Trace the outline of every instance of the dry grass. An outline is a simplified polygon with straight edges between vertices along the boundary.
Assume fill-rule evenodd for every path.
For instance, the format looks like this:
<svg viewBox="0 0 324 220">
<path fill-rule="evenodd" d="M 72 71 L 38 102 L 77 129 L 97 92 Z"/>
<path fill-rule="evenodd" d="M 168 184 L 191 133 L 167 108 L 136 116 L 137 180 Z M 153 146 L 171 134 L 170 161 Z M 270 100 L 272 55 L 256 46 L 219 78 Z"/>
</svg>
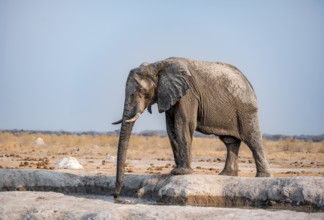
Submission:
<svg viewBox="0 0 324 220">
<path fill-rule="evenodd" d="M 2 153 L 9 152 L 15 153 L 30 152 L 67 153 L 79 149 L 91 155 L 99 154 L 100 155 L 104 154 L 116 155 L 118 140 L 118 136 L 98 135 L 69 135 L 65 134 L 61 135 L 53 134 L 44 134 L 40 133 L 32 134 L 26 132 L 17 135 L 7 132 L 0 132 L 0 148 Z M 264 140 L 263 144 L 266 154 L 272 157 L 280 153 L 289 154 L 300 154 L 304 155 L 309 154 L 313 154 L 324 155 L 324 141 L 320 142 L 315 142 L 290 139 L 285 140 L 274 141 Z M 131 156 L 140 156 L 144 155 L 154 157 L 172 157 L 172 151 L 167 137 L 146 137 L 133 135 L 130 140 L 128 154 Z M 192 154 L 194 157 L 205 156 L 216 157 L 226 154 L 226 149 L 223 143 L 218 138 L 194 138 L 192 146 Z M 241 144 L 240 156 L 245 157 L 251 157 L 251 152 L 245 144 Z M 39 136 L 44 140 L 45 144 L 44 146 L 37 146 L 35 141 Z"/>
<path fill-rule="evenodd" d="M 46 144 L 42 147 L 48 151 L 56 151 L 60 149 L 66 150 L 78 148 L 107 147 L 111 148 L 117 145 L 118 137 L 114 136 L 108 136 L 102 135 L 98 136 L 84 135 L 66 135 L 46 134 L 38 133 L 34 134 L 24 133 L 16 135 L 6 132 L 0 132 L 0 146 L 2 150 L 20 151 L 26 149 L 35 149 L 42 149 L 36 143 L 36 139 L 39 137 L 43 139 Z"/>
<path fill-rule="evenodd" d="M 264 145 L 265 145 L 268 152 L 291 152 L 312 153 L 324 153 L 324 141 L 318 142 L 306 141 L 298 140 L 291 138 L 292 139 L 288 139 L 276 141 L 264 141 Z"/>
<path fill-rule="evenodd" d="M 293 139 L 285 139 L 287 140 L 271 141 L 264 141 L 264 147 L 269 159 L 276 160 L 280 159 L 281 160 L 295 160 L 324 161 L 324 141 L 319 142 L 305 141 Z"/>
</svg>

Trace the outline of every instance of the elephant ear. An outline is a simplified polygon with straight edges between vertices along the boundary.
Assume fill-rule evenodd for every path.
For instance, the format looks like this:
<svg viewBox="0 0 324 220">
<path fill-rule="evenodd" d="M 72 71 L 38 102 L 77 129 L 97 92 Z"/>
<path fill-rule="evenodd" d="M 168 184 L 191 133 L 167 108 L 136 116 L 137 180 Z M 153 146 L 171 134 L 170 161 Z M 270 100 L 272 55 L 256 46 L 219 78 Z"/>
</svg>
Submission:
<svg viewBox="0 0 324 220">
<path fill-rule="evenodd" d="M 157 100 L 158 108 L 160 113 L 164 112 L 170 109 L 173 105 L 177 103 L 181 97 L 185 95 L 188 89 L 189 89 L 188 78 L 190 74 L 188 70 L 185 66 L 177 64 L 172 64 L 160 71 L 159 76 L 157 91 Z"/>
</svg>

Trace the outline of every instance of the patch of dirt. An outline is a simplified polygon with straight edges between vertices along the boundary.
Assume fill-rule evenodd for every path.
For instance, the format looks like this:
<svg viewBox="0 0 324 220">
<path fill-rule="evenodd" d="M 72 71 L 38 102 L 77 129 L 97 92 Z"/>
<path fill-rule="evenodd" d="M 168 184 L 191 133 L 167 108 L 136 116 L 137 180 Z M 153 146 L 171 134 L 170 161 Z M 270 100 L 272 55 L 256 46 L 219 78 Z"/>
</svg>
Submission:
<svg viewBox="0 0 324 220">
<path fill-rule="evenodd" d="M 23 133 L 19 135 L 4 132 L 0 132 L 0 168 L 11 169 L 26 169 L 53 170 L 56 163 L 65 157 L 75 157 L 80 163 L 84 167 L 83 171 L 88 172 L 94 172 L 108 174 L 114 174 L 116 171 L 116 152 L 118 137 L 101 135 L 97 136 L 86 135 L 82 136 L 76 135 L 52 135 Z M 288 141 L 264 141 L 265 151 L 274 177 L 305 176 L 324 176 L 324 142 L 318 143 L 294 140 Z M 148 137 L 132 136 L 127 157 L 127 162 L 125 168 L 125 173 L 138 174 L 168 174 L 174 167 L 174 163 L 171 149 L 167 137 Z M 226 148 L 218 139 L 208 138 L 194 138 L 192 149 L 192 167 L 195 174 L 212 174 L 216 175 L 220 173 L 224 166 L 226 155 Z M 250 151 L 243 143 L 239 155 L 239 176 L 255 176 L 255 164 Z M 41 137 L 45 144 L 38 145 L 34 142 Z M 69 172 L 79 172 L 74 170 L 66 170 Z"/>
</svg>

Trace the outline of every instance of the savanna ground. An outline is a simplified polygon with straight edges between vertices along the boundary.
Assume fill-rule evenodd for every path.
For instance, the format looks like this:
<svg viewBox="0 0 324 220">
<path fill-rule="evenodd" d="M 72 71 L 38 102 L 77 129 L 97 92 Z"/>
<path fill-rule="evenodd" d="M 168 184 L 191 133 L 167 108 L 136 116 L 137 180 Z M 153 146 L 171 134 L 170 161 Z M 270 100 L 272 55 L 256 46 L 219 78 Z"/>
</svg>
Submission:
<svg viewBox="0 0 324 220">
<path fill-rule="evenodd" d="M 72 170 L 64 170 L 72 173 L 85 172 L 94 173 L 98 175 L 114 174 L 116 169 L 116 157 L 118 141 L 118 136 L 100 135 L 47 134 L 39 133 L 32 133 L 26 132 L 15 134 L 8 132 L 0 132 L 0 168 L 19 169 L 44 169 L 53 170 L 56 163 L 65 157 L 76 157 L 84 168 L 82 171 Z M 319 142 L 305 141 L 293 139 L 287 139 L 276 141 L 264 140 L 264 149 L 274 177 L 299 176 L 324 176 L 324 141 Z M 165 174 L 170 172 L 174 164 L 171 148 L 167 137 L 148 137 L 133 135 L 130 140 L 125 169 L 125 173 L 140 174 Z M 224 165 L 226 156 L 226 149 L 222 142 L 216 138 L 201 138 L 195 137 L 192 146 L 192 167 L 197 174 L 218 174 L 222 169 Z M 251 152 L 246 145 L 242 144 L 240 149 L 239 170 L 240 168 L 239 176 L 255 176 L 255 165 Z M 42 138 L 45 144 L 37 142 L 37 138 Z"/>
</svg>

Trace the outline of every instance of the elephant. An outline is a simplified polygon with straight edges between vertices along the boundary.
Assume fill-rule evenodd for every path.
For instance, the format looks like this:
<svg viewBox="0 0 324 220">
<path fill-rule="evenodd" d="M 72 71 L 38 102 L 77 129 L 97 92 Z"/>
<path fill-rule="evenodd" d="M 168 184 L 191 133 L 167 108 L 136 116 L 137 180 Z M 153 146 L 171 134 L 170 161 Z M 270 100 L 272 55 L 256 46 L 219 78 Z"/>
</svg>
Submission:
<svg viewBox="0 0 324 220">
<path fill-rule="evenodd" d="M 256 177 L 270 177 L 269 165 L 264 155 L 262 143 L 262 137 L 259 125 L 257 99 L 253 87 L 246 77 L 234 66 L 220 62 L 199 61 L 185 58 L 173 57 L 152 63 L 144 63 L 138 67 L 131 70 L 126 81 L 125 99 L 122 119 L 112 124 L 121 124 L 118 146 L 116 181 L 114 197 L 119 198 L 124 179 L 124 168 L 129 139 L 134 124 L 146 108 L 152 114 L 151 106 L 156 103 L 160 113 L 165 113 L 166 127 L 176 166 L 170 173 L 174 175 L 192 174 L 191 161 L 191 147 L 194 131 L 198 131 L 204 134 L 212 134 L 218 136 L 228 149 L 224 168 L 219 175 L 238 176 L 238 154 L 240 145 L 243 140 L 252 152 L 256 166 Z"/>
</svg>

